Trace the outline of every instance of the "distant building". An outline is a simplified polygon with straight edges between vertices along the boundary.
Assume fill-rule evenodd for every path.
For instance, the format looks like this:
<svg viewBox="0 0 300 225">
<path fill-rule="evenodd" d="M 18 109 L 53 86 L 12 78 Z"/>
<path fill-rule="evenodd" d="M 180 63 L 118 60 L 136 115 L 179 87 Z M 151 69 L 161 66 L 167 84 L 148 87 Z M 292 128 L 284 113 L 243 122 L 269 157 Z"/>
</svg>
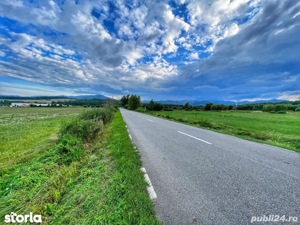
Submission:
<svg viewBox="0 0 300 225">
<path fill-rule="evenodd" d="M 37 104 L 34 103 L 33 105 L 37 106 L 46 107 L 50 105 L 48 104 L 39 104 L 35 103 Z"/>
<path fill-rule="evenodd" d="M 10 107 L 30 107 L 30 103 L 11 103 Z"/>
<path fill-rule="evenodd" d="M 50 104 L 42 103 L 11 103 L 10 107 L 30 107 L 32 104 L 32 106 L 43 107 L 48 107 L 49 105 Z"/>
</svg>

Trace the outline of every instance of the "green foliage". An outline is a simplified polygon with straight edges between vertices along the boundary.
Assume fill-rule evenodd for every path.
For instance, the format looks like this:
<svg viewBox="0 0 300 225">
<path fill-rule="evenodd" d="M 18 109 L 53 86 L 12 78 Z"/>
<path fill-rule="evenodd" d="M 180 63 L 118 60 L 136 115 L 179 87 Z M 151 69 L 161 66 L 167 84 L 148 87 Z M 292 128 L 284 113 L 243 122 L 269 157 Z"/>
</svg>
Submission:
<svg viewBox="0 0 300 225">
<path fill-rule="evenodd" d="M 192 107 L 189 103 L 188 101 L 186 104 L 185 102 L 185 105 L 183 107 L 184 110 L 191 110 L 192 108 Z"/>
<path fill-rule="evenodd" d="M 147 109 L 150 111 L 161 111 L 163 109 L 163 105 L 154 101 L 152 98 L 148 104 L 146 104 Z"/>
<path fill-rule="evenodd" d="M 278 112 L 282 112 L 280 113 L 285 112 L 287 111 L 287 105 L 283 104 L 276 104 L 275 107 L 275 111 Z"/>
<path fill-rule="evenodd" d="M 262 111 L 267 112 L 275 111 L 275 106 L 272 104 L 266 104 L 268 105 L 264 105 Z"/>
<path fill-rule="evenodd" d="M 208 111 L 212 109 L 213 103 L 207 103 L 204 108 L 204 110 Z"/>
<path fill-rule="evenodd" d="M 130 95 L 126 95 L 128 96 L 124 96 L 120 99 L 121 105 L 122 107 L 126 107 L 128 104 L 129 99 Z"/>
<path fill-rule="evenodd" d="M 136 95 L 126 95 L 128 96 L 123 96 L 120 101 L 121 102 L 121 106 L 122 106 L 131 110 L 137 110 L 142 105 L 141 102 L 140 96 Z"/>
<path fill-rule="evenodd" d="M 107 106 L 107 107 L 96 109 L 90 110 L 85 112 L 81 114 L 80 119 L 87 120 L 99 121 L 102 120 L 104 124 L 106 124 L 112 120 L 113 114 L 116 110 L 116 108 L 112 106 Z"/>
<path fill-rule="evenodd" d="M 298 107 L 294 110 L 297 112 L 299 112 L 300 111 L 300 107 Z"/>
<path fill-rule="evenodd" d="M 129 96 L 128 105 L 128 109 L 133 110 L 135 110 L 141 106 L 141 103 L 140 96 L 135 95 L 131 95 Z"/>
<path fill-rule="evenodd" d="M 155 217 L 152 203 L 146 191 L 147 185 L 140 169 L 141 161 L 130 140 L 120 113 L 117 114 L 113 122 L 102 128 L 102 132 L 95 136 L 93 140 L 86 141 L 86 130 L 93 132 L 93 128 L 87 128 L 87 124 L 91 125 L 90 122 L 103 124 L 98 111 L 80 116 L 76 119 L 67 119 L 66 125 L 60 130 L 58 141 L 42 151 L 38 151 L 38 156 L 32 159 L 25 164 L 19 165 L 12 171 L 7 172 L 0 176 L 0 219 L 11 212 L 15 212 L 19 214 L 27 214 L 31 212 L 42 215 L 44 224 L 130 224 L 159 224 Z M 36 122 L 33 118 L 30 125 L 35 128 Z M 48 113 L 52 112 L 53 108 L 48 108 Z M 3 143 L 5 151 L 7 143 Z M 35 129 L 36 133 L 41 131 Z"/>
<path fill-rule="evenodd" d="M 224 110 L 228 110 L 228 106 L 227 106 L 223 104 L 215 104 L 217 105 L 213 105 L 211 109 L 211 110 L 220 111 Z"/>
<path fill-rule="evenodd" d="M 116 100 L 112 99 L 72 99 L 68 101 L 52 101 L 51 106 L 54 107 L 59 107 L 71 105 L 74 106 L 91 107 L 99 107 L 108 104 L 118 105 L 120 103 Z"/>
<path fill-rule="evenodd" d="M 0 102 L 0 106 L 10 106 L 12 102 L 12 101 L 5 100 L 1 100 Z"/>
<path fill-rule="evenodd" d="M 1 142 L 0 147 L 0 160 L 1 164 L 0 169 L 0 176 L 13 170 L 24 164 L 27 164 L 37 157 L 45 151 L 55 145 L 57 138 L 57 134 L 63 122 L 67 123 L 84 110 L 83 108 L 74 108 L 70 107 L 66 108 L 51 108 L 45 107 L 29 108 L 0 107 L 0 138 Z"/>
<path fill-rule="evenodd" d="M 144 113 L 147 112 L 147 108 L 145 107 L 139 107 L 136 111 Z"/>
<path fill-rule="evenodd" d="M 85 142 L 88 142 L 95 138 L 98 134 L 103 128 L 103 124 L 102 120 L 96 121 L 98 120 L 88 120 L 76 119 L 70 123 L 69 123 L 62 127 L 61 131 L 61 135 L 68 134 L 69 134 Z"/>
<path fill-rule="evenodd" d="M 253 110 L 254 106 L 249 104 L 245 104 L 243 105 L 239 105 L 237 106 L 237 110 Z"/>
<path fill-rule="evenodd" d="M 61 156 L 59 160 L 63 162 L 62 163 L 66 164 L 70 164 L 72 162 L 80 159 L 83 154 L 83 149 L 84 149 L 82 141 L 76 137 L 71 135 L 72 134 L 63 134 L 60 138 L 59 143 L 56 148 L 57 151 Z"/>
</svg>

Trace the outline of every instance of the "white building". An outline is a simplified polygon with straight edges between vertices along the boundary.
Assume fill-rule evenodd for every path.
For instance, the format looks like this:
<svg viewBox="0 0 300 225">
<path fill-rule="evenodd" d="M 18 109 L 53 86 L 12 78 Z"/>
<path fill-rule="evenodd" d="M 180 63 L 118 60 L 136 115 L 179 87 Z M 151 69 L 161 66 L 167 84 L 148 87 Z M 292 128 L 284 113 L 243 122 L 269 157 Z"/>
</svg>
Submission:
<svg viewBox="0 0 300 225">
<path fill-rule="evenodd" d="M 30 107 L 30 103 L 11 103 L 10 107 Z"/>
</svg>

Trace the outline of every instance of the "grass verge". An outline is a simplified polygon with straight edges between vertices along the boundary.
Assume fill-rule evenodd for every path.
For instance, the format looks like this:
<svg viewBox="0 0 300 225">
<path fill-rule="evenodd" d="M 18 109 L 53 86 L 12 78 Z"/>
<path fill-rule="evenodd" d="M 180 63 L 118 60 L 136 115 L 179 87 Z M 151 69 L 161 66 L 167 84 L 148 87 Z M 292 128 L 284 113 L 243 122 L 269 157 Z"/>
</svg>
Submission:
<svg viewBox="0 0 300 225">
<path fill-rule="evenodd" d="M 95 111 L 95 113 L 87 112 L 63 126 L 58 136 L 58 143 L 51 148 L 39 153 L 39 157 L 31 160 L 29 164 L 21 164 L 13 170 L 5 173 L 0 180 L 0 224 L 4 224 L 4 215 L 14 212 L 18 214 L 27 214 L 31 212 L 42 215 L 43 224 L 159 224 L 155 216 L 152 203 L 146 191 L 146 183 L 140 170 L 141 161 L 128 136 L 125 125 L 119 112 L 115 114 L 112 122 L 108 123 L 113 115 L 105 111 L 100 113 L 101 121 L 99 117 L 99 113 Z"/>
<path fill-rule="evenodd" d="M 219 132 L 228 134 L 254 141 L 268 144 L 292 150 L 300 153 L 300 113 L 294 112 L 290 112 L 286 114 L 273 114 L 265 112 L 255 111 L 245 111 L 241 112 L 237 111 L 189 111 L 177 110 L 175 111 L 171 111 L 151 112 L 150 114 L 167 119 L 195 126 L 212 130 Z"/>
</svg>

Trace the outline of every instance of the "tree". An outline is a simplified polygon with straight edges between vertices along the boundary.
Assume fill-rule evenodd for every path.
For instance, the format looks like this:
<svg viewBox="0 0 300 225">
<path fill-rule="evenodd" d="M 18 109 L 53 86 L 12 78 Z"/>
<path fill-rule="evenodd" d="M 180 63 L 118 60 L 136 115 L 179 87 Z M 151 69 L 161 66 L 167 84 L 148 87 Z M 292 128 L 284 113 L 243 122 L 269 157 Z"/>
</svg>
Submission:
<svg viewBox="0 0 300 225">
<path fill-rule="evenodd" d="M 128 108 L 132 110 L 135 110 L 142 105 L 141 104 L 140 96 L 134 95 L 130 95 L 129 97 L 128 104 Z"/>
<path fill-rule="evenodd" d="M 263 110 L 261 111 L 268 112 L 275 111 L 275 106 L 272 104 L 267 104 L 263 106 Z"/>
<path fill-rule="evenodd" d="M 126 108 L 127 105 L 129 100 L 129 95 L 125 96 L 124 96 L 120 99 L 121 105 L 122 106 Z"/>
<path fill-rule="evenodd" d="M 153 108 L 154 111 L 161 111 L 163 109 L 163 105 L 159 103 L 155 102 Z"/>
<path fill-rule="evenodd" d="M 183 109 L 188 110 L 190 110 L 191 106 L 188 101 L 186 104 L 185 102 L 185 106 L 184 104 Z"/>
<path fill-rule="evenodd" d="M 275 105 L 275 111 L 278 112 L 286 112 L 287 110 L 287 105 L 283 104 L 279 104 Z"/>
<path fill-rule="evenodd" d="M 148 109 L 151 111 L 153 111 L 155 103 L 155 102 L 152 98 L 148 105 Z"/>
<path fill-rule="evenodd" d="M 204 109 L 207 111 L 212 109 L 213 103 L 208 103 L 206 104 Z"/>
<path fill-rule="evenodd" d="M 151 111 L 161 111 L 163 109 L 163 105 L 154 101 L 152 98 L 151 100 L 147 105 L 147 109 Z"/>
</svg>

